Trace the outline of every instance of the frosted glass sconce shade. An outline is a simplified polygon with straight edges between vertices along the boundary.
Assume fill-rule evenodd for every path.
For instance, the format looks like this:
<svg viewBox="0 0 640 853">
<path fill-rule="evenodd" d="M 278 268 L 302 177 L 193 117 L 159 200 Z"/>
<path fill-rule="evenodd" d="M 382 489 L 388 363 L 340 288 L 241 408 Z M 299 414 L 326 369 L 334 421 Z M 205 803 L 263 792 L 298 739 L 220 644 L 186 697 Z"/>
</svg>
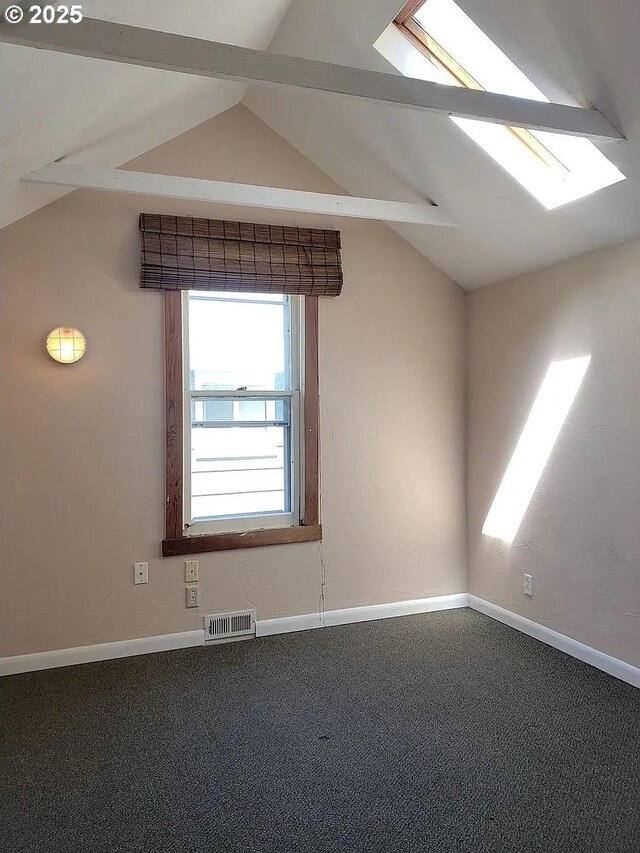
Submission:
<svg viewBox="0 0 640 853">
<path fill-rule="evenodd" d="M 47 338 L 46 343 L 47 352 L 53 360 L 63 364 L 70 364 L 79 361 L 84 355 L 86 351 L 86 340 L 84 336 L 78 329 L 70 327 L 58 327 L 50 332 Z"/>
</svg>

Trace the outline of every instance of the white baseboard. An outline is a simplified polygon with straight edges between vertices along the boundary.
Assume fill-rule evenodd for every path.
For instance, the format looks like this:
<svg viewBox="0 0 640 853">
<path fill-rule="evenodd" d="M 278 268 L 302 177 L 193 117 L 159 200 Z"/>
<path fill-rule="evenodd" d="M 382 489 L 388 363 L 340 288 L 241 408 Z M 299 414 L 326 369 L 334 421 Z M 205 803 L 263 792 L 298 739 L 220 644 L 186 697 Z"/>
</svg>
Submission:
<svg viewBox="0 0 640 853">
<path fill-rule="evenodd" d="M 470 594 L 467 599 L 469 607 L 528 635 L 636 687 L 640 687 L 640 668 L 634 666 L 586 645 L 572 638 L 552 630 L 540 624 Z"/>
<path fill-rule="evenodd" d="M 467 607 L 467 593 L 456 594 L 374 605 L 369 605 L 339 610 L 325 611 L 322 618 L 319 613 L 257 621 L 256 626 L 257 637 L 325 627 L 329 627 L 354 623 L 456 608 Z"/>
<path fill-rule="evenodd" d="M 94 645 L 0 658 L 0 676 L 112 659 L 204 645 L 204 630 L 199 630 L 183 632 Z"/>
<path fill-rule="evenodd" d="M 315 613 L 265 620 L 256 620 L 256 636 L 260 637 L 278 634 L 301 631 L 316 628 L 325 627 L 325 623 L 322 619 L 319 613 Z"/>
<path fill-rule="evenodd" d="M 640 669 L 505 609 L 472 595 L 461 593 L 451 595 L 326 611 L 322 619 L 318 613 L 256 621 L 256 635 L 260 637 L 292 632 L 457 608 L 470 607 L 636 687 L 640 687 Z M 201 629 L 192 631 L 72 648 L 0 658 L 0 676 L 15 674 L 104 660 L 204 645 L 204 633 Z"/>
<path fill-rule="evenodd" d="M 204 633 L 202 629 L 192 631 L 72 648 L 0 658 L 0 676 L 8 675 L 163 651 L 204 645 Z M 325 612 L 322 620 L 317 613 L 256 622 L 256 635 L 261 636 L 357 622 L 467 606 L 467 594 L 459 594 L 360 607 Z"/>
</svg>

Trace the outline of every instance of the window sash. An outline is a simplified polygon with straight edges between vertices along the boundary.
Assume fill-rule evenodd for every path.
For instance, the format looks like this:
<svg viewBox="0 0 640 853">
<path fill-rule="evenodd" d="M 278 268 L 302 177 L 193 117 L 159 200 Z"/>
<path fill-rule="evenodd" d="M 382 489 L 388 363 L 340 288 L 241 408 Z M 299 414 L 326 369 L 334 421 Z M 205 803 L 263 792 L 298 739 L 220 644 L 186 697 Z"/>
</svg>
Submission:
<svg viewBox="0 0 640 853">
<path fill-rule="evenodd" d="M 195 390 L 190 387 L 189 343 L 189 291 L 183 291 L 181 298 L 182 334 L 183 434 L 183 536 L 292 527 L 298 525 L 304 516 L 304 475 L 303 452 L 301 438 L 304 434 L 300 384 L 304 368 L 303 311 L 301 298 L 289 295 L 289 346 L 285 346 L 285 363 L 291 386 L 290 390 Z M 192 519 L 192 477 L 191 462 L 192 400 L 272 400 L 285 399 L 289 401 L 289 424 L 284 424 L 288 438 L 285 451 L 288 474 L 285 478 L 285 487 L 288 493 L 290 512 L 271 512 L 228 515 L 205 519 Z M 224 427 L 270 426 L 269 422 L 227 421 L 218 425 Z"/>
</svg>

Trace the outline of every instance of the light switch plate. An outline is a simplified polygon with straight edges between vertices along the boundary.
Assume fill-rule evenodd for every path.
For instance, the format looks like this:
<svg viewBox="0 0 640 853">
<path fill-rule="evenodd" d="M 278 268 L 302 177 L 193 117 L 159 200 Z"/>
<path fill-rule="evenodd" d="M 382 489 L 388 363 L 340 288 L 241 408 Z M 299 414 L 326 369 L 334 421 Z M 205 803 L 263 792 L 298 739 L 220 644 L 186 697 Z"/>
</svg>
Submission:
<svg viewBox="0 0 640 853">
<path fill-rule="evenodd" d="M 533 575 L 525 573 L 524 576 L 524 582 L 523 586 L 525 595 L 533 598 Z"/>
<path fill-rule="evenodd" d="M 185 560 L 185 582 L 190 583 L 197 582 L 199 579 L 199 560 Z"/>
<path fill-rule="evenodd" d="M 148 583 L 148 562 L 135 562 L 134 565 L 134 584 L 144 584 Z"/>
</svg>

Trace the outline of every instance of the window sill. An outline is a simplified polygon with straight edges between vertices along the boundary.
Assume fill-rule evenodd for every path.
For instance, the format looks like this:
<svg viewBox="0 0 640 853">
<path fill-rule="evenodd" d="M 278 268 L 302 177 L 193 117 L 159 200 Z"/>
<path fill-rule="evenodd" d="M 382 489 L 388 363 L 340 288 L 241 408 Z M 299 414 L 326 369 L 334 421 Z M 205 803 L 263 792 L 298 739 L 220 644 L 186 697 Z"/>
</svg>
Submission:
<svg viewBox="0 0 640 853">
<path fill-rule="evenodd" d="M 283 528 L 265 529 L 245 532 L 208 534 L 168 539 L 162 540 L 162 556 L 166 557 L 226 550 L 313 541 L 320 541 L 322 537 L 322 525 L 310 525 Z"/>
</svg>

